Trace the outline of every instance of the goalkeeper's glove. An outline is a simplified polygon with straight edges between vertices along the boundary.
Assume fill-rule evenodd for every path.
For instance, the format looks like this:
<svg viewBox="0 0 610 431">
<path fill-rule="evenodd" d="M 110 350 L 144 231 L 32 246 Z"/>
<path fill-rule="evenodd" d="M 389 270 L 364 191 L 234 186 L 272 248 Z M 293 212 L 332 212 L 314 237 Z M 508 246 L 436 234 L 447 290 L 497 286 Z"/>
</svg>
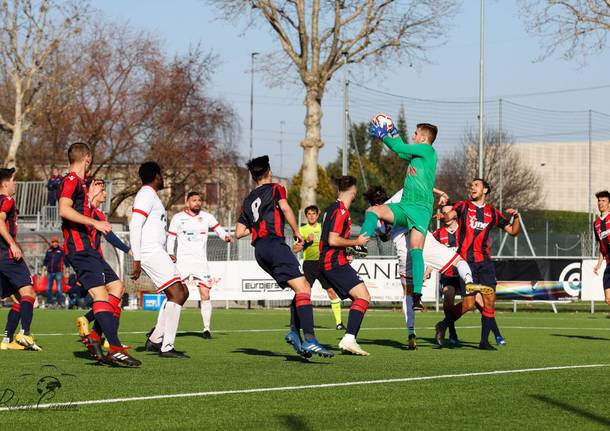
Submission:
<svg viewBox="0 0 610 431">
<path fill-rule="evenodd" d="M 388 130 L 387 125 L 380 125 L 372 120 L 369 124 L 368 130 L 370 138 L 374 138 L 383 140 L 386 136 L 390 135 L 390 136 L 394 137 L 399 133 L 395 126 Z"/>
</svg>

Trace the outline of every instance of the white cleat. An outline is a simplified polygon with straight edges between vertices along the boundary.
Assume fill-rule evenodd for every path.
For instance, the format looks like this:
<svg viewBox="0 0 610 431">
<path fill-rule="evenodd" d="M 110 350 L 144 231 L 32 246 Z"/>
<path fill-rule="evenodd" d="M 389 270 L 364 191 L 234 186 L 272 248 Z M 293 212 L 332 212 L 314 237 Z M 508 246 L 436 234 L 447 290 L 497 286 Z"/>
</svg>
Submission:
<svg viewBox="0 0 610 431">
<path fill-rule="evenodd" d="M 369 356 L 369 353 L 363 350 L 356 341 L 355 339 L 347 339 L 345 337 L 339 342 L 339 347 L 342 352 L 348 352 L 355 355 L 364 356 Z"/>
</svg>

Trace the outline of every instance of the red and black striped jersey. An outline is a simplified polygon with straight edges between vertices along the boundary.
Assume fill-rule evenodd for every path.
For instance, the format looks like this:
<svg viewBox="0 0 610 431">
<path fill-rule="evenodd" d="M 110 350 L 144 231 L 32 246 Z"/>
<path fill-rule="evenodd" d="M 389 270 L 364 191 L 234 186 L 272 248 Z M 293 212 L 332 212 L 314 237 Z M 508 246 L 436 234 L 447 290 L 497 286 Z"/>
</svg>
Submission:
<svg viewBox="0 0 610 431">
<path fill-rule="evenodd" d="M 465 200 L 455 204 L 453 208 L 457 213 L 459 223 L 458 252 L 467 262 L 481 262 L 491 260 L 490 233 L 494 226 L 504 229 L 509 223 L 505 216 L 498 210 L 490 204 L 479 206 L 469 200 Z"/>
<path fill-rule="evenodd" d="M 442 244 L 457 252 L 458 248 L 459 228 L 459 224 L 455 231 L 452 232 L 446 228 L 448 227 L 443 226 L 433 232 L 433 236 Z M 450 267 L 443 275 L 447 277 L 454 277 L 458 276 L 454 267 L 450 265 Z"/>
<path fill-rule="evenodd" d="M 593 225 L 596 241 L 599 242 L 600 250 L 606 261 L 606 265 L 610 265 L 610 221 L 607 213 L 604 217 L 598 216 L 594 221 Z"/>
<path fill-rule="evenodd" d="M 92 247 L 99 252 L 100 256 L 104 257 L 103 255 L 101 244 L 101 239 L 103 235 L 96 229 L 90 226 L 90 235 L 89 235 Z M 102 211 L 97 208 L 93 207 L 91 209 L 91 217 L 96 220 L 101 221 L 107 221 Z"/>
<path fill-rule="evenodd" d="M 18 214 L 14 198 L 6 195 L 0 194 L 0 212 L 5 213 L 6 217 L 5 223 L 8 231 L 12 238 L 16 240 L 17 231 L 18 227 L 17 222 L 17 218 Z M 9 243 L 5 239 L 0 236 L 0 258 L 13 258 Z"/>
<path fill-rule="evenodd" d="M 244 200 L 238 222 L 247 227 L 252 233 L 252 246 L 261 238 L 272 237 L 284 238 L 284 233 L 285 217 L 279 205 L 280 200 L 287 199 L 286 190 L 281 184 L 275 183 L 268 183 L 260 186 L 253 190 Z"/>
<path fill-rule="evenodd" d="M 63 178 L 60 188 L 60 198 L 70 198 L 73 202 L 73 209 L 85 216 L 91 217 L 91 210 L 87 193 L 87 188 L 83 179 L 79 177 L 76 173 L 71 172 Z M 92 249 L 91 241 L 89 235 L 89 228 L 85 225 L 73 222 L 63 218 L 62 221 L 62 228 L 64 239 L 64 250 L 66 254 Z"/>
<path fill-rule="evenodd" d="M 324 270 L 331 270 L 349 264 L 345 250 L 345 248 L 331 247 L 328 241 L 331 232 L 338 233 L 342 238 L 349 239 L 351 228 L 351 220 L 349 211 L 341 200 L 337 200 L 326 209 L 323 217 L 321 234 L 319 247 L 320 251 L 320 260 Z"/>
</svg>

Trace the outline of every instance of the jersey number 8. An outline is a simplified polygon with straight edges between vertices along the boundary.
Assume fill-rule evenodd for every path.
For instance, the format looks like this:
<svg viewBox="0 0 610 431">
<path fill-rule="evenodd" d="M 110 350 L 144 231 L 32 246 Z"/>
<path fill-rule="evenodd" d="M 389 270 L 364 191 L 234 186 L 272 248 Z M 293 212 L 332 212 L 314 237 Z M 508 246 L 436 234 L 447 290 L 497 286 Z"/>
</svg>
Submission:
<svg viewBox="0 0 610 431">
<path fill-rule="evenodd" d="M 259 213 L 259 209 L 262 202 L 260 197 L 259 197 L 252 203 L 251 208 L 253 214 L 254 222 L 257 222 L 260 216 Z"/>
</svg>

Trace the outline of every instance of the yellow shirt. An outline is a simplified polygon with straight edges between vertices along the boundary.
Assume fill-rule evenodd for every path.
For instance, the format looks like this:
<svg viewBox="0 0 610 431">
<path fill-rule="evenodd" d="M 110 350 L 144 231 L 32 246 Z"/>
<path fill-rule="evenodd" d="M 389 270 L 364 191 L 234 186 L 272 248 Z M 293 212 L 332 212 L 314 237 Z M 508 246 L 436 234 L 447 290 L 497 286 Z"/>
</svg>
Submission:
<svg viewBox="0 0 610 431">
<path fill-rule="evenodd" d="M 303 256 L 304 260 L 319 260 L 320 256 L 319 245 L 321 234 L 321 224 L 317 223 L 313 226 L 308 223 L 300 226 L 300 233 L 304 238 L 306 242 L 309 235 L 313 233 L 314 237 L 313 243 L 308 246 L 306 245 L 303 251 Z"/>
</svg>

